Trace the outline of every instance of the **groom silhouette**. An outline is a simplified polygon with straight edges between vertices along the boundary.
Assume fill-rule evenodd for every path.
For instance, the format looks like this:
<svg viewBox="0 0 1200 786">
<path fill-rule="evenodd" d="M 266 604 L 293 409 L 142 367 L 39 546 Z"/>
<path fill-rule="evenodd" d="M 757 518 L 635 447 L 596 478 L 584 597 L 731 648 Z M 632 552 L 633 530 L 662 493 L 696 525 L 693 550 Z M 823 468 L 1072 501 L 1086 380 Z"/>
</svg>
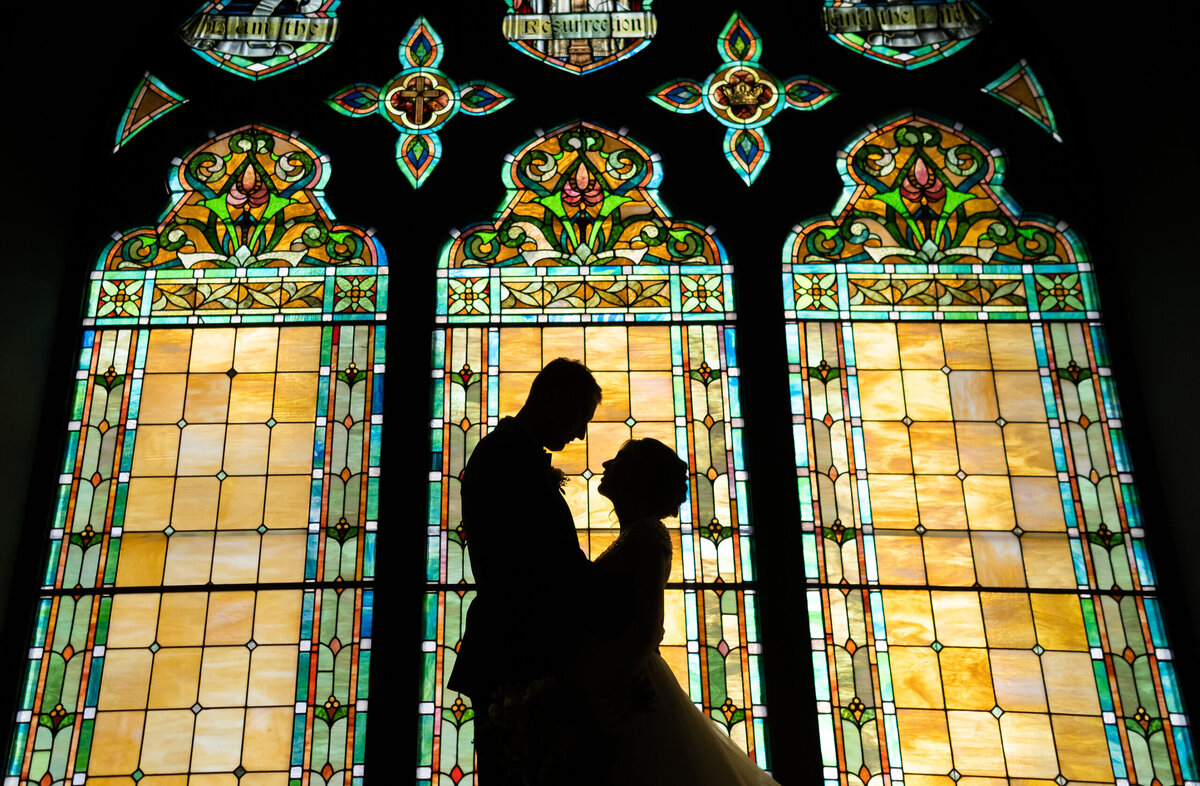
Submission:
<svg viewBox="0 0 1200 786">
<path fill-rule="evenodd" d="M 499 710 L 521 696 L 553 684 L 582 642 L 593 604 L 593 566 L 579 547 L 571 511 L 561 491 L 564 475 L 551 465 L 548 451 L 559 452 L 571 441 L 584 438 L 588 427 L 603 393 L 588 369 L 577 361 L 559 358 L 549 362 L 535 378 L 523 407 L 515 416 L 502 419 L 477 445 L 464 468 L 461 489 L 462 524 L 478 591 L 468 611 L 465 630 L 448 686 L 470 697 L 476 714 L 477 774 L 483 772 L 483 786 L 539 781 L 536 773 L 523 772 L 529 757 L 517 752 L 539 744 L 530 734 L 527 723 L 495 723 Z M 533 727 L 569 723 L 570 709 L 560 707 L 561 717 L 533 719 Z"/>
</svg>

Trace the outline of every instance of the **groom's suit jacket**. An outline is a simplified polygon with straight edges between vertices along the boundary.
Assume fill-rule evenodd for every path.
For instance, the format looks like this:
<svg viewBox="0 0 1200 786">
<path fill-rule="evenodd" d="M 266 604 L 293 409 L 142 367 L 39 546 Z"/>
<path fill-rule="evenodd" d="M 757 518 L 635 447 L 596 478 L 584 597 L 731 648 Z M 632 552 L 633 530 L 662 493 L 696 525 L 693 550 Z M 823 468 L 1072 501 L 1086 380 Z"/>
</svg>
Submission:
<svg viewBox="0 0 1200 786">
<path fill-rule="evenodd" d="M 497 688 L 509 682 L 521 683 L 551 675 L 566 666 L 592 620 L 594 568 L 579 547 L 572 516 L 550 463 L 550 456 L 513 418 L 505 418 L 478 444 L 467 463 L 461 485 L 462 522 L 478 594 L 469 608 L 464 635 L 448 686 L 471 697 L 480 712 Z"/>
</svg>

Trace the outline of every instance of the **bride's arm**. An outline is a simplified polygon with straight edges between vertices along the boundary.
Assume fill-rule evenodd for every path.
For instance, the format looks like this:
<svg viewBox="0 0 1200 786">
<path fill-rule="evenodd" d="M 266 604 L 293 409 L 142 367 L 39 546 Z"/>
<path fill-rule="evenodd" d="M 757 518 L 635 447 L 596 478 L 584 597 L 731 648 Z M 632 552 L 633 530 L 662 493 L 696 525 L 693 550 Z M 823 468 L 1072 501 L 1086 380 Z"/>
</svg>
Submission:
<svg viewBox="0 0 1200 786">
<path fill-rule="evenodd" d="M 619 667 L 628 674 L 636 673 L 650 654 L 655 652 L 663 634 L 664 604 L 664 586 L 670 558 L 669 551 L 665 556 L 651 531 L 629 533 L 634 537 L 625 550 L 623 572 L 629 601 L 625 621 L 614 644 Z"/>
</svg>

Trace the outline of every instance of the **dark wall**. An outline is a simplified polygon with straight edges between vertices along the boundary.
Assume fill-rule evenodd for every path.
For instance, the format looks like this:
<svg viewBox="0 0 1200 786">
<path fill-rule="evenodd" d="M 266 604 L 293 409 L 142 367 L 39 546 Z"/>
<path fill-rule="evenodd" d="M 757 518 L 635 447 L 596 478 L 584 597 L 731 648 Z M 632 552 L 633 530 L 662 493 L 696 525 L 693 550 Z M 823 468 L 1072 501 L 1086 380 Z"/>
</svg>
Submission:
<svg viewBox="0 0 1200 786">
<path fill-rule="evenodd" d="M 448 229 L 488 218 L 501 198 L 501 159 L 540 129 L 581 117 L 619 128 L 662 155 L 666 172 L 660 194 L 676 215 L 714 225 L 736 266 L 740 299 L 744 408 L 754 415 L 745 432 L 760 553 L 768 695 L 776 739 L 813 739 L 807 633 L 795 626 L 797 530 L 778 274 L 782 243 L 794 222 L 830 211 L 841 190 L 833 154 L 866 123 L 911 108 L 960 121 L 1008 152 L 1007 187 L 1024 208 L 1068 221 L 1089 244 L 1097 269 L 1146 521 L 1179 662 L 1199 662 L 1200 576 L 1192 561 L 1199 548 L 1193 518 L 1197 322 L 1186 302 L 1193 137 L 1180 100 L 1185 53 L 1104 23 L 1073 4 L 983 0 L 995 21 L 974 43 L 949 60 L 909 74 L 870 62 L 833 43 L 819 30 L 818 3 L 742 2 L 740 8 L 765 37 L 763 64 L 782 79 L 805 72 L 831 83 L 843 94 L 817 112 L 786 112 L 767 126 L 773 156 L 753 188 L 744 187 L 719 153 L 723 129 L 708 115 L 674 116 L 641 97 L 670 77 L 702 78 L 719 64 L 714 40 L 733 7 L 659 0 L 660 38 L 627 63 L 581 79 L 552 70 L 510 49 L 498 36 L 501 3 L 345 3 L 343 37 L 330 52 L 292 73 L 256 84 L 218 71 L 185 49 L 172 32 L 192 8 L 136 0 L 108 10 L 90 4 L 50 20 L 41 8 L 25 8 L 20 37 L 5 48 L 6 118 L 4 137 L 6 281 L 0 399 L 10 411 L 0 484 L 0 674 L 0 729 L 5 728 L 22 659 L 60 454 L 84 279 L 111 232 L 154 223 L 168 202 L 164 184 L 170 159 L 200 145 L 206 134 L 257 121 L 299 131 L 334 162 L 326 198 L 342 220 L 376 228 L 393 266 L 386 456 L 418 454 L 427 444 L 427 336 L 432 323 L 433 270 Z M 447 45 L 441 68 L 458 81 L 486 78 L 512 91 L 519 100 L 489 118 L 456 117 L 442 133 L 444 159 L 422 190 L 414 193 L 393 163 L 396 132 L 379 118 L 347 119 L 321 101 L 353 80 L 381 84 L 400 70 L 395 49 L 418 12 L 424 12 Z M 425 509 L 424 472 L 403 470 L 399 459 L 388 464 L 381 560 L 376 652 L 395 651 L 395 663 L 375 662 L 371 745 L 411 739 L 417 608 Z M 1064 145 L 979 89 L 1023 56 L 1033 64 L 1058 114 Z M 111 152 L 116 124 L 136 82 L 147 69 L 192 101 L 147 129 L 116 155 Z M 782 782 L 805 782 L 819 764 L 810 747 L 775 745 Z"/>
</svg>

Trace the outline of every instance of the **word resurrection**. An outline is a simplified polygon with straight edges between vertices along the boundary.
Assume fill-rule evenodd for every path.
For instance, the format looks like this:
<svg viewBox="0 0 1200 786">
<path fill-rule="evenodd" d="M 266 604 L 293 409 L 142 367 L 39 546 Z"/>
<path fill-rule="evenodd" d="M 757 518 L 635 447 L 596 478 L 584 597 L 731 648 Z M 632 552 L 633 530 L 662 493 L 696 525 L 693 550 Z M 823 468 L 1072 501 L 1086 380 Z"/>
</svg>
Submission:
<svg viewBox="0 0 1200 786">
<path fill-rule="evenodd" d="M 504 16 L 503 31 L 507 40 L 512 41 L 608 38 L 621 39 L 641 39 L 652 38 L 656 31 L 656 18 L 652 12 L 642 11 L 634 12 L 541 14 L 511 14 Z"/>
</svg>

